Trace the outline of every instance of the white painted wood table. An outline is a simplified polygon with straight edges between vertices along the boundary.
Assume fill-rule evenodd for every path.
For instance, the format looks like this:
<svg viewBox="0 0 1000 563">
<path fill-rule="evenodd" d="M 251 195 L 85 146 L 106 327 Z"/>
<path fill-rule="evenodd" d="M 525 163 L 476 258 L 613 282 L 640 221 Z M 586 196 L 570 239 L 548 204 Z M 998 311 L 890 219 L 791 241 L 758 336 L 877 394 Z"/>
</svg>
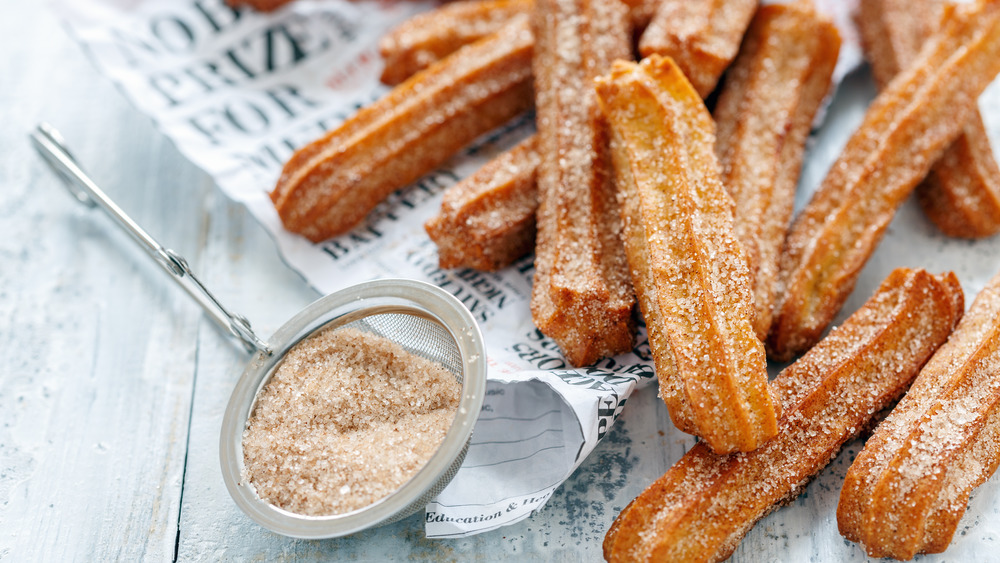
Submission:
<svg viewBox="0 0 1000 563">
<path fill-rule="evenodd" d="M 247 356 L 214 327 L 182 292 L 100 213 L 88 211 L 69 197 L 28 143 L 26 134 L 38 121 L 47 120 L 63 131 L 78 159 L 104 189 L 153 236 L 188 258 L 193 268 L 226 305 L 250 318 L 259 333 L 266 336 L 318 295 L 281 261 L 270 238 L 242 208 L 230 202 L 98 73 L 41 1 L 0 3 L 0 351 L 0 561 L 139 560 L 386 560 L 407 558 L 441 560 L 598 560 L 604 531 L 619 510 L 694 443 L 672 427 L 653 386 L 635 394 L 616 429 L 539 513 L 519 524 L 467 539 L 430 541 L 423 537 L 422 515 L 352 537 L 325 541 L 292 540 L 265 531 L 239 512 L 224 488 L 218 462 L 218 435 L 224 407 Z M 736 561 L 865 560 L 861 550 L 838 537 L 834 513 L 840 482 L 857 444 L 852 444 L 794 503 L 758 524 L 734 555 Z M 979 523 L 965 521 L 956 539 L 966 554 L 992 555 L 996 537 Z M 873 95 L 864 73 L 849 80 L 850 94 L 837 102 L 848 107 Z M 991 481 L 972 501 L 988 508 L 997 504 L 998 489 Z"/>
</svg>

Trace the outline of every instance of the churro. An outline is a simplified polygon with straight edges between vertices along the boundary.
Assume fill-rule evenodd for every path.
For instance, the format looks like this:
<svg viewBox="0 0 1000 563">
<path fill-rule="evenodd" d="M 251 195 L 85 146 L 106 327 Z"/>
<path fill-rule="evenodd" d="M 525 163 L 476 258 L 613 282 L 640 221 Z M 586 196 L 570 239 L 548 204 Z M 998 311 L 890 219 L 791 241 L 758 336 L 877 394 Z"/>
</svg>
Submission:
<svg viewBox="0 0 1000 563">
<path fill-rule="evenodd" d="M 879 89 L 885 89 L 895 76 L 915 61 L 922 46 L 937 28 L 944 0 L 867 0 L 859 4 L 855 19 L 864 52 L 871 65 L 871 71 Z"/>
<path fill-rule="evenodd" d="M 775 359 L 787 359 L 814 344 L 850 294 L 859 273 L 883 235 L 896 210 L 947 147 L 956 138 L 976 106 L 977 97 L 1000 70 L 1000 0 L 981 1 L 975 4 L 947 5 L 942 28 L 925 47 L 915 63 L 902 72 L 871 104 L 863 121 L 803 212 L 798 216 L 787 237 L 782 258 L 774 320 L 768 340 L 769 351 Z"/>
<path fill-rule="evenodd" d="M 974 118 L 965 124 L 961 134 L 936 163 L 926 178 L 916 189 L 917 198 L 924 212 L 944 234 L 954 237 L 969 238 L 983 238 L 1000 233 L 1000 171 L 981 117 L 976 109 Z"/>
<path fill-rule="evenodd" d="M 510 150 L 489 161 L 475 173 L 445 191 L 440 213 L 425 223 L 425 229 L 438 248 L 440 267 L 445 268 L 468 267 L 480 270 L 492 271 L 504 268 L 515 260 L 531 252 L 535 241 L 535 220 L 537 205 L 536 171 L 539 159 L 535 147 L 535 137 L 530 137 Z"/>
<path fill-rule="evenodd" d="M 717 131 L 716 151 L 722 171 L 722 183 L 734 199 L 736 235 L 747 255 L 755 306 L 754 326 L 759 339 L 765 340 L 770 327 L 780 252 L 793 211 L 795 194 L 806 142 L 816 112 L 830 88 L 832 72 L 838 57 L 840 37 L 832 22 L 820 16 L 807 4 L 780 4 L 761 7 L 750 25 L 739 54 L 728 72 L 717 102 L 715 112 Z"/>
<path fill-rule="evenodd" d="M 661 1 L 662 0 L 621 0 L 628 8 L 631 22 L 634 32 L 641 35 L 652 19 Z"/>
<path fill-rule="evenodd" d="M 293 0 L 225 0 L 228 5 L 235 7 L 244 6 L 248 6 L 258 11 L 265 12 L 273 11 L 282 6 L 291 2 Z"/>
<path fill-rule="evenodd" d="M 463 0 L 448 3 L 430 11 L 419 14 L 407 20 L 382 37 L 378 45 L 385 65 L 381 78 L 382 82 L 389 85 L 399 84 L 414 74 L 462 47 L 497 31 L 518 14 L 530 14 L 534 6 L 532 0 Z"/>
<path fill-rule="evenodd" d="M 411 75 L 461 47 L 495 31 L 517 14 L 530 13 L 534 8 L 533 0 L 461 0 L 447 3 L 429 12 L 419 14 L 405 21 L 385 35 L 378 44 L 385 63 L 385 68 L 381 77 L 383 83 L 393 85 L 400 83 Z M 629 18 L 635 31 L 639 34 L 648 24 L 661 0 L 622 0 L 629 11 Z"/>
<path fill-rule="evenodd" d="M 631 58 L 630 33 L 626 8 L 616 0 L 540 0 L 536 2 L 535 25 L 536 48 L 533 63 L 536 99 L 537 146 L 540 158 L 537 178 L 539 197 L 534 280 L 530 307 L 535 325 L 558 344 L 569 362 L 576 366 L 588 365 L 601 357 L 631 350 L 635 333 L 632 312 L 635 300 L 620 237 L 620 220 L 614 188 L 605 127 L 597 106 L 592 80 L 609 69 L 613 60 Z"/>
<path fill-rule="evenodd" d="M 1000 172 L 980 114 L 976 108 L 960 135 L 935 164 L 925 180 L 917 188 L 917 196 L 926 215 L 947 235 L 966 238 L 981 238 L 1000 232 Z M 938 26 L 940 10 L 943 4 L 942 0 L 867 0 L 861 3 L 857 21 L 863 44 L 877 82 L 883 90 L 894 76 L 916 60 L 921 46 Z"/>
<path fill-rule="evenodd" d="M 962 313 L 963 301 L 960 286 L 952 273 L 936 277 L 922 270 L 897 270 L 890 274 L 869 301 L 805 355 L 780 373 L 771 385 L 783 406 L 778 435 L 753 452 L 719 456 L 700 442 L 620 513 L 604 540 L 604 557 L 610 561 L 721 561 L 728 557 L 756 522 L 803 491 L 808 481 L 832 460 L 847 441 L 859 435 L 877 413 L 901 395 L 933 352 L 944 342 Z"/>
<path fill-rule="evenodd" d="M 702 98 L 707 97 L 715 87 L 720 77 L 736 56 L 743 36 L 758 5 L 758 0 L 660 0 L 653 17 L 640 38 L 639 49 L 644 57 L 654 54 L 672 57 Z"/>
<path fill-rule="evenodd" d="M 529 108 L 532 100 L 531 62 L 533 39 L 528 16 L 518 15 L 500 31 L 463 48 L 414 76 L 322 138 L 298 150 L 286 164 L 271 197 L 285 227 L 314 241 L 320 241 L 345 232 L 357 224 L 381 201 L 393 191 L 414 181 L 440 164 L 477 137 Z"/>
<path fill-rule="evenodd" d="M 624 227 L 624 241 L 633 283 L 646 324 L 660 386 L 660 392 L 678 429 L 700 436 L 714 452 L 752 451 L 776 434 L 779 411 L 769 389 L 764 348 L 752 329 L 752 296 L 746 259 L 735 236 L 731 201 L 720 181 L 714 148 L 714 123 L 698 94 L 671 59 L 654 55 L 637 64 L 617 61 L 610 75 L 597 81 L 597 95 L 612 132 L 612 151 Z"/>
<path fill-rule="evenodd" d="M 1000 463 L 1000 284 L 999 274 L 979 294 L 955 331 L 923 369 L 906 395 L 876 430 L 849 469 L 841 492 L 837 515 L 840 532 L 850 540 L 861 543 L 870 556 L 909 559 L 918 553 L 939 553 L 947 548 L 965 510 L 972 490 L 989 478 Z"/>
</svg>

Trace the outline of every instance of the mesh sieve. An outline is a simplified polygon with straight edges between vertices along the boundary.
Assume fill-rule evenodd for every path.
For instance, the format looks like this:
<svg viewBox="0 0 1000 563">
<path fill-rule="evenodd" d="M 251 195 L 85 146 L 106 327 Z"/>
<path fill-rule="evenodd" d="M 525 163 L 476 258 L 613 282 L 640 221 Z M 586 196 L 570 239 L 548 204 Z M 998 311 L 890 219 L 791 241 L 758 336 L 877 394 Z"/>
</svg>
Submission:
<svg viewBox="0 0 1000 563">
<path fill-rule="evenodd" d="M 434 320 L 411 314 L 377 314 L 343 325 L 387 338 L 395 342 L 411 353 L 440 364 L 454 374 L 460 383 L 463 377 L 463 366 L 462 359 L 454 339 L 445 327 Z"/>
<path fill-rule="evenodd" d="M 276 532 L 293 537 L 318 538 L 342 536 L 407 517 L 431 500 L 452 478 L 464 459 L 485 394 L 486 378 L 485 350 L 481 333 L 470 312 L 455 297 L 436 286 L 415 280 L 389 279 L 366 282 L 323 297 L 296 314 L 265 343 L 253 332 L 247 319 L 226 309 L 193 273 L 183 257 L 159 244 L 107 196 L 83 171 L 56 130 L 44 123 L 31 133 L 31 141 L 80 203 L 103 211 L 162 267 L 164 271 L 202 307 L 211 320 L 254 353 L 233 391 L 223 419 L 220 442 L 220 458 L 225 483 L 236 504 L 256 522 Z M 458 411 L 441 445 L 416 475 L 391 494 L 366 507 L 345 514 L 329 516 L 304 516 L 285 511 L 260 499 L 252 487 L 242 482 L 243 468 L 242 436 L 257 396 L 291 347 L 320 329 L 350 326 L 390 339 L 412 353 L 438 363 L 450 371 L 463 386 Z"/>
<path fill-rule="evenodd" d="M 378 280 L 358 285 L 330 295 L 309 306 L 275 333 L 269 343 L 275 354 L 259 353 L 252 359 L 233 392 L 223 420 L 220 451 L 224 480 L 237 505 L 253 520 L 273 531 L 294 537 L 311 538 L 338 537 L 376 526 L 398 521 L 420 510 L 441 491 L 454 476 L 465 457 L 485 392 L 485 350 L 479 330 L 467 309 L 456 299 L 436 286 L 413 280 Z M 319 330 L 349 327 L 392 340 L 411 353 L 438 363 L 451 372 L 462 385 L 460 404 L 450 428 L 438 450 L 412 478 L 391 494 L 368 506 L 345 514 L 325 516 L 305 516 L 286 511 L 259 498 L 251 485 L 243 481 L 242 435 L 258 394 L 281 363 L 281 359 L 295 344 Z"/>
<path fill-rule="evenodd" d="M 344 326 L 372 333 L 393 340 L 409 352 L 440 364 L 454 374 L 460 384 L 463 380 L 463 362 L 457 346 L 447 329 L 434 321 L 413 315 L 399 314 L 380 314 L 350 323 Z M 433 487 L 396 514 L 383 521 L 382 525 L 397 522 L 423 509 L 454 477 L 465 458 L 471 439 L 471 434 L 459 455 Z"/>
</svg>

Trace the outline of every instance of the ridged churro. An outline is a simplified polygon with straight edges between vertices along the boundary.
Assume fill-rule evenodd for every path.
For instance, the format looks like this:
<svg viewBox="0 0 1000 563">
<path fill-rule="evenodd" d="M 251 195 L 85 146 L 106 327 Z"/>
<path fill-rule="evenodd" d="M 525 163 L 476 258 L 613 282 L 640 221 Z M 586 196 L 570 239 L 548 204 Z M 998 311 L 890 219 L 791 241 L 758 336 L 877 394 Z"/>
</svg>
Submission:
<svg viewBox="0 0 1000 563">
<path fill-rule="evenodd" d="M 610 75 L 597 81 L 598 97 L 612 133 L 612 149 L 624 227 L 624 241 L 633 282 L 646 323 L 662 396 L 678 429 L 700 436 L 715 453 L 750 452 L 775 435 L 779 410 L 768 386 L 764 348 L 752 329 L 752 296 L 746 259 L 735 236 L 731 201 L 720 181 L 714 146 L 714 123 L 698 94 L 671 59 L 654 55 L 638 63 L 616 62 Z"/>
<path fill-rule="evenodd" d="M 604 557 L 610 561 L 720 561 L 726 559 L 756 522 L 803 491 L 807 483 L 836 456 L 844 444 L 868 426 L 876 414 L 901 395 L 933 352 L 944 342 L 962 313 L 963 303 L 961 288 L 953 274 L 934 276 L 922 270 L 894 270 L 866 304 L 771 383 L 784 408 L 778 435 L 753 452 L 722 456 L 715 454 L 703 443 L 699 443 L 621 512 L 604 540 Z"/>
<path fill-rule="evenodd" d="M 840 532 L 849 539 L 862 544 L 869 556 L 909 559 L 918 553 L 939 553 L 947 548 L 966 509 L 971 491 L 995 473 L 1000 460 L 1000 278 L 999 274 L 980 293 L 948 341 L 925 366 L 906 395 L 876 430 L 849 469 L 841 492 L 837 515 Z"/>
<path fill-rule="evenodd" d="M 942 28 L 921 52 L 916 62 L 896 78 L 871 104 L 863 121 L 803 212 L 798 216 L 787 237 L 782 258 L 774 320 L 768 340 L 769 351 L 775 359 L 787 359 L 814 344 L 850 294 L 859 273 L 883 235 L 896 210 L 947 147 L 956 138 L 976 107 L 976 99 L 1000 69 L 1000 0 L 982 0 L 976 4 L 948 5 Z"/>
<path fill-rule="evenodd" d="M 688 79 L 702 97 L 707 97 L 715 87 L 720 77 L 736 56 L 743 36 L 758 5 L 758 0 L 660 0 L 652 19 L 640 38 L 639 49 L 643 57 L 655 54 L 671 57 L 684 72 Z"/>
<path fill-rule="evenodd" d="M 926 178 L 916 189 L 918 200 L 924 212 L 944 234 L 954 237 L 969 238 L 982 238 L 992 236 L 1000 232 L 1000 171 L 981 117 L 977 109 L 974 119 L 966 124 L 961 134 L 936 163 Z"/>
<path fill-rule="evenodd" d="M 956 237 L 975 238 L 987 237 L 1000 232 L 1000 172 L 980 114 L 977 108 L 960 135 L 935 164 L 928 176 L 917 188 L 917 195 L 925 213 L 945 234 Z M 895 75 L 915 61 L 922 45 L 938 27 L 943 0 L 867 0 L 860 3 L 857 21 L 863 44 L 877 82 L 883 90 Z"/>
<path fill-rule="evenodd" d="M 271 197 L 286 229 L 303 235 L 313 241 L 320 241 L 345 232 L 357 224 L 381 201 L 393 191 L 412 182 L 442 163 L 478 136 L 502 124 L 530 107 L 532 99 L 531 58 L 534 43 L 528 16 L 518 15 L 500 31 L 463 48 L 414 76 L 322 138 L 298 150 L 286 164 Z"/>
<path fill-rule="evenodd" d="M 605 129 L 597 104 L 592 80 L 610 68 L 613 60 L 631 58 L 629 18 L 624 5 L 616 0 L 537 0 L 534 26 L 536 45 L 533 63 L 536 97 L 537 146 L 540 158 L 537 180 L 539 192 L 535 268 L 531 302 L 532 316 L 537 328 L 557 342 L 567 359 L 575 366 L 587 365 L 602 357 L 631 350 L 634 337 L 633 305 L 635 301 L 620 237 L 620 223 Z"/>
<path fill-rule="evenodd" d="M 487 271 L 499 270 L 533 250 L 535 239 L 535 218 L 538 205 L 536 179 L 538 160 L 534 137 L 530 137 L 512 149 L 491 160 L 476 172 L 448 189 L 444 194 L 440 213 L 425 223 L 425 229 L 438 248 L 440 267 L 445 268 L 467 267 Z"/>
<path fill-rule="evenodd" d="M 530 14 L 534 7 L 533 0 L 462 0 L 445 4 L 433 10 L 419 14 L 407 20 L 382 37 L 379 43 L 379 49 L 385 64 L 381 79 L 383 83 L 391 85 L 399 84 L 414 74 L 466 45 L 497 31 L 518 14 Z"/>
<path fill-rule="evenodd" d="M 382 82 L 391 85 L 398 84 L 414 73 L 465 45 L 495 31 L 517 14 L 530 13 L 534 8 L 533 0 L 461 0 L 447 3 L 429 12 L 419 14 L 405 21 L 385 35 L 378 45 L 386 66 L 381 77 Z M 661 0 L 622 0 L 629 11 L 629 18 L 635 31 L 639 34 L 648 24 Z"/>
<path fill-rule="evenodd" d="M 818 15 L 808 4 L 779 4 L 760 7 L 750 26 L 739 54 L 728 72 L 715 108 L 717 132 L 716 150 L 722 172 L 722 182 L 735 201 L 735 232 L 747 255 L 756 312 L 754 326 L 759 338 L 765 340 L 770 327 L 780 252 L 793 211 L 795 194 L 806 142 L 816 112 L 830 88 L 832 72 L 838 58 L 840 35 L 831 21 Z"/>
<path fill-rule="evenodd" d="M 244 6 L 248 6 L 258 11 L 265 12 L 273 11 L 282 6 L 291 2 L 293 0 L 225 0 L 228 5 L 235 7 Z"/>
<path fill-rule="evenodd" d="M 885 89 L 895 76 L 915 61 L 922 46 L 937 28 L 944 0 L 868 0 L 859 3 L 855 19 L 864 52 L 871 65 L 871 71 L 879 89 Z"/>
<path fill-rule="evenodd" d="M 655 14 L 661 0 L 620 0 L 628 7 L 631 23 L 635 32 L 639 34 L 647 27 Z"/>
</svg>

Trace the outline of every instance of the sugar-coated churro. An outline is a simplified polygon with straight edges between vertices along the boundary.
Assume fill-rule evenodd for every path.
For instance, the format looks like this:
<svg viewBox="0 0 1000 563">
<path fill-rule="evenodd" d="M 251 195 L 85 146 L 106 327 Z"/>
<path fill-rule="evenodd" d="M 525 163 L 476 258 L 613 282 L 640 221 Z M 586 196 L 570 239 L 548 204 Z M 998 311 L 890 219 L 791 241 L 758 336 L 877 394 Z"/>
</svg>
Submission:
<svg viewBox="0 0 1000 563">
<path fill-rule="evenodd" d="M 915 61 L 923 44 L 936 30 L 944 0 L 868 0 L 859 3 L 855 19 L 865 55 L 871 64 L 872 74 L 880 89 L 885 89 L 895 76 Z"/>
<path fill-rule="evenodd" d="M 661 1 L 662 0 L 620 0 L 628 7 L 631 23 L 636 34 L 641 34 L 651 21 Z"/>
<path fill-rule="evenodd" d="M 758 5 L 758 0 L 660 0 L 654 16 L 640 38 L 639 49 L 643 56 L 658 54 L 671 57 L 684 72 L 693 86 L 703 98 L 709 95 L 715 87 L 720 77 L 736 56 L 743 36 Z"/>
<path fill-rule="evenodd" d="M 492 271 L 504 268 L 515 260 L 531 252 L 534 246 L 537 203 L 536 172 L 539 161 L 533 136 L 488 162 L 478 171 L 448 189 L 444 194 L 440 213 L 425 223 L 425 229 L 438 248 L 440 267 L 445 268 L 468 267 L 480 270 Z"/>
<path fill-rule="evenodd" d="M 849 468 L 841 494 L 837 514 L 840 532 L 849 539 L 862 544 L 869 556 L 909 559 L 918 553 L 939 553 L 947 548 L 966 509 L 971 491 L 994 474 L 1000 460 L 1000 278 L 999 274 L 979 294 L 955 331 L 923 369 L 906 395 L 876 430 Z"/>
<path fill-rule="evenodd" d="M 916 194 L 924 212 L 942 232 L 950 236 L 965 238 L 982 238 L 992 236 L 1000 232 L 1000 171 L 982 119 L 977 110 L 973 119 L 966 124 L 961 134 L 936 163 L 924 181 L 917 186 Z"/>
<path fill-rule="evenodd" d="M 414 73 L 465 45 L 474 41 L 496 30 L 514 16 L 521 13 L 530 13 L 534 8 L 533 0 L 460 0 L 447 3 L 429 12 L 419 14 L 405 21 L 385 35 L 379 43 L 381 54 L 385 62 L 385 68 L 381 78 L 382 82 L 392 85 L 400 83 Z M 661 0 L 622 0 L 629 11 L 629 18 L 635 31 L 639 33 L 647 26 Z"/>
<path fill-rule="evenodd" d="M 286 164 L 271 197 L 286 228 L 316 242 L 345 232 L 362 220 L 370 210 L 393 191 L 410 183 L 440 164 L 478 136 L 500 125 L 530 107 L 532 99 L 531 62 L 533 39 L 528 16 L 520 15 L 499 31 L 456 52 L 414 76 L 322 138 L 300 149 Z"/>
<path fill-rule="evenodd" d="M 777 433 L 778 410 L 768 386 L 764 348 L 752 329 L 752 296 L 746 259 L 735 236 L 731 201 L 720 181 L 712 120 L 700 97 L 671 59 L 653 55 L 638 64 L 617 61 L 610 75 L 598 80 L 597 93 L 612 133 L 612 150 L 624 226 L 624 241 L 633 282 L 646 323 L 660 385 L 660 392 L 678 429 L 698 435 L 714 452 L 752 451 Z"/>
<path fill-rule="evenodd" d="M 248 6 L 258 11 L 265 12 L 272 11 L 292 1 L 293 0 L 226 0 L 226 3 L 233 7 Z"/>
<path fill-rule="evenodd" d="M 958 134 L 976 107 L 976 99 L 1000 69 L 1000 0 L 981 0 L 975 4 L 947 5 L 942 27 L 927 44 L 914 64 L 897 76 L 871 104 L 862 123 L 808 205 L 797 218 L 788 235 L 781 261 L 775 315 L 768 342 L 769 351 L 775 359 L 787 359 L 814 344 L 850 294 L 860 271 L 882 237 L 896 210 Z"/>
<path fill-rule="evenodd" d="M 809 480 L 832 460 L 847 441 L 859 435 L 877 413 L 901 395 L 933 352 L 944 342 L 962 313 L 963 303 L 961 288 L 954 275 L 933 276 L 922 270 L 897 270 L 890 274 L 869 301 L 805 355 L 778 375 L 772 385 L 784 408 L 777 436 L 752 452 L 723 456 L 715 454 L 703 443 L 697 444 L 620 513 L 604 540 L 604 557 L 610 561 L 720 561 L 726 559 L 756 522 L 803 491 Z"/>
<path fill-rule="evenodd" d="M 379 49 L 385 64 L 381 79 L 383 83 L 391 85 L 399 84 L 414 74 L 466 45 L 497 31 L 518 14 L 530 14 L 534 7 L 533 0 L 460 0 L 444 4 L 433 10 L 419 14 L 407 20 L 382 37 L 379 43 Z"/>
<path fill-rule="evenodd" d="M 535 76 L 537 143 L 540 160 L 537 179 L 539 192 L 535 268 L 531 302 L 532 316 L 537 328 L 557 342 L 569 362 L 577 366 L 590 364 L 603 356 L 630 351 L 634 337 L 633 309 L 635 300 L 620 237 L 620 220 L 615 195 L 605 127 L 599 112 L 592 83 L 598 75 L 608 70 L 615 59 L 630 59 L 631 52 L 627 9 L 617 0 L 537 0 L 534 25 L 536 44 L 533 66 Z"/>
<path fill-rule="evenodd" d="M 924 181 L 918 185 L 916 193 L 926 215 L 947 235 L 966 238 L 982 238 L 1000 232 L 1000 172 L 981 117 L 977 108 L 961 134 L 936 163 Z M 922 45 L 938 27 L 943 0 L 868 0 L 860 3 L 857 23 L 866 53 L 879 86 L 885 88 L 893 77 L 915 60 Z"/>
<path fill-rule="evenodd" d="M 815 115 L 830 86 L 832 73 L 838 57 L 840 37 L 832 22 L 816 13 L 809 4 L 772 4 L 760 8 L 751 23 L 738 56 L 729 70 L 715 108 L 717 131 L 716 149 L 722 172 L 722 182 L 735 201 L 735 231 L 747 255 L 756 312 L 754 326 L 759 338 L 764 341 L 770 328 L 779 257 L 794 206 L 794 199 L 806 141 Z"/>
</svg>

